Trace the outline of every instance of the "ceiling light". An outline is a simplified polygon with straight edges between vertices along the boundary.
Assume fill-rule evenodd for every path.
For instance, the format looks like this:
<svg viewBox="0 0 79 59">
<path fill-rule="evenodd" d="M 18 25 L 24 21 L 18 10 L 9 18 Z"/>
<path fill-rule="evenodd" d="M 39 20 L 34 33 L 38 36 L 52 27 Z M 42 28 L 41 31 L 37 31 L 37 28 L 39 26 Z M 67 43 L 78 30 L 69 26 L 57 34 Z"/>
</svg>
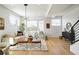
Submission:
<svg viewBox="0 0 79 59">
<path fill-rule="evenodd" d="M 26 9 L 28 5 L 29 4 L 24 4 L 25 7 L 25 21 L 27 17 L 26 16 L 27 16 L 26 13 Z"/>
</svg>

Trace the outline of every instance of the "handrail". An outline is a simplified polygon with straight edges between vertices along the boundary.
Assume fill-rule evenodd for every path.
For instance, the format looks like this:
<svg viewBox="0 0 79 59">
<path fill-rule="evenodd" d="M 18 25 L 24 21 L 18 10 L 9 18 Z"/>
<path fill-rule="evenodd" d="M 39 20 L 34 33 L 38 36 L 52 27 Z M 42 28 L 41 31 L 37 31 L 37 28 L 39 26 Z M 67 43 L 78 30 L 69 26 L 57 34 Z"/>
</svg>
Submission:
<svg viewBox="0 0 79 59">
<path fill-rule="evenodd" d="M 74 43 L 79 41 L 79 40 L 75 40 L 75 36 L 74 27 L 79 21 L 79 19 L 71 28 L 71 30 L 74 30 L 72 31 L 74 35 L 74 41 L 73 39 L 72 44 L 74 44 Z"/>
<path fill-rule="evenodd" d="M 71 27 L 72 29 L 79 21 L 79 20 Z"/>
</svg>

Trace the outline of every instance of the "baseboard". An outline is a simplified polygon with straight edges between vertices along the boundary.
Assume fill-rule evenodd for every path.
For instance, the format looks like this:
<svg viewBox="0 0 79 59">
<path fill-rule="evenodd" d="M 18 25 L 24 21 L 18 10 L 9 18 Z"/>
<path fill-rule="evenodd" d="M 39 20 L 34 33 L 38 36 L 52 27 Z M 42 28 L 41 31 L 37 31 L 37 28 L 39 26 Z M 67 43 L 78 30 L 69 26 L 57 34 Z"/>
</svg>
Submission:
<svg viewBox="0 0 79 59">
<path fill-rule="evenodd" d="M 48 36 L 48 38 L 52 38 L 59 39 L 59 37 L 57 36 Z"/>
</svg>

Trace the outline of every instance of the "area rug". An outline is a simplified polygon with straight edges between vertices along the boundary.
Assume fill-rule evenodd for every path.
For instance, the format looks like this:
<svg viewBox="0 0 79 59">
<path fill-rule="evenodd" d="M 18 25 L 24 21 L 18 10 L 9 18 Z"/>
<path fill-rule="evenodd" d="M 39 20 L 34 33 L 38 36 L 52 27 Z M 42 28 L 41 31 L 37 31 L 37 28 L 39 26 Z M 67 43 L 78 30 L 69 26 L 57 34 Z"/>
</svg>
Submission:
<svg viewBox="0 0 79 59">
<path fill-rule="evenodd" d="M 44 51 L 48 50 L 47 45 L 45 40 L 41 40 L 41 43 L 31 43 L 33 44 L 25 43 L 17 44 L 16 46 L 12 47 L 10 47 L 10 50 L 44 50 Z"/>
</svg>

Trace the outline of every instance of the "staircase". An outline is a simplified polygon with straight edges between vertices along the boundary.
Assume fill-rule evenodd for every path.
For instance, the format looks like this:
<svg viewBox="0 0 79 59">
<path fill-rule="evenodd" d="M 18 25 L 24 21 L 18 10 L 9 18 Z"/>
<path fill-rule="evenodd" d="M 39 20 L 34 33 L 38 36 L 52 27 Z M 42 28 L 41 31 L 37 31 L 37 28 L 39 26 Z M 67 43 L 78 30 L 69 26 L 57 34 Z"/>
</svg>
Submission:
<svg viewBox="0 0 79 59">
<path fill-rule="evenodd" d="M 70 45 L 70 51 L 75 54 L 79 54 L 79 20 L 72 26 L 71 31 L 73 35 L 74 33 L 72 40 L 73 38 L 72 42 L 72 45 Z"/>
</svg>

